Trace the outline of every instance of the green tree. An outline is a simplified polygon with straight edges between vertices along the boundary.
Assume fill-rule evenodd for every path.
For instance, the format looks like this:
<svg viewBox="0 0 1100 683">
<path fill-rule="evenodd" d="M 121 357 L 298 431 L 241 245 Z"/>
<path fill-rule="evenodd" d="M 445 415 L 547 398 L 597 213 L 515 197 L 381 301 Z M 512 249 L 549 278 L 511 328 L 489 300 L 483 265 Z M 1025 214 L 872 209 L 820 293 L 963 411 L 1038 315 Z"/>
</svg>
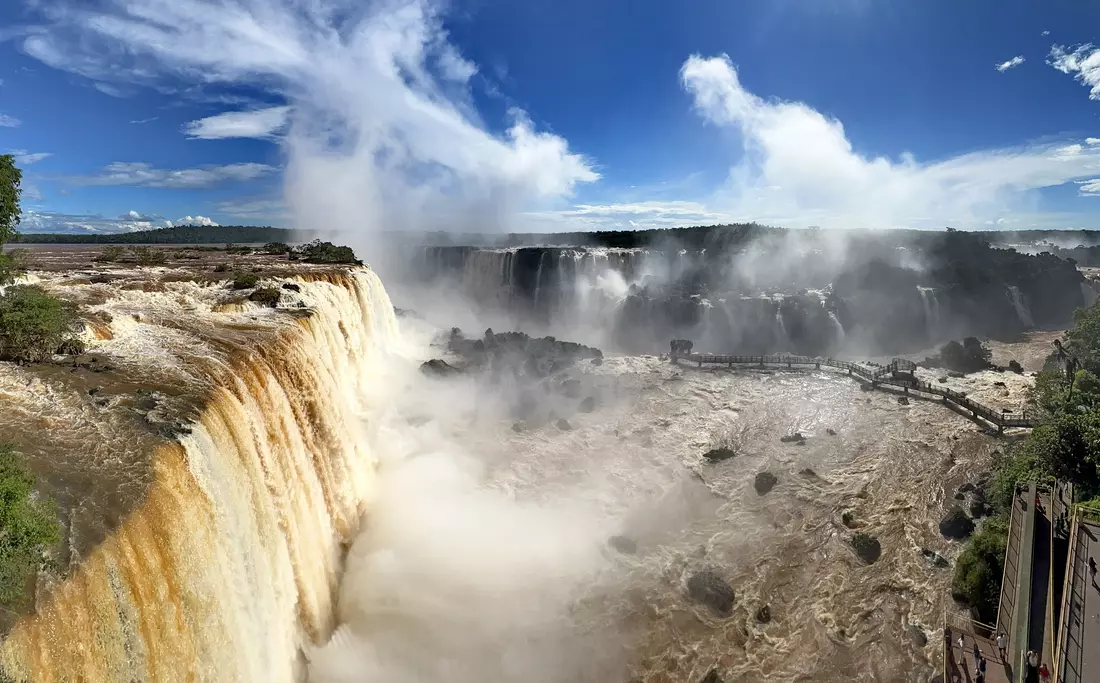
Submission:
<svg viewBox="0 0 1100 683">
<path fill-rule="evenodd" d="M 47 564 L 46 551 L 61 538 L 53 500 L 32 495 L 35 479 L 13 447 L 6 444 L 0 444 L 0 604 L 16 609 L 24 606 L 29 597 L 25 592 L 28 577 Z"/>
<path fill-rule="evenodd" d="M 1066 332 L 1063 347 L 1080 361 L 1084 368 L 1095 374 L 1100 374 L 1100 300 L 1087 308 L 1079 308 L 1074 312 L 1072 328 Z"/>
<path fill-rule="evenodd" d="M 979 620 L 988 623 L 995 623 L 998 606 L 1007 536 L 1007 525 L 1003 518 L 994 518 L 986 522 L 957 560 L 952 586 L 953 597 L 969 605 Z"/>
<path fill-rule="evenodd" d="M 41 287 L 18 285 L 9 287 L 0 300 L 0 360 L 22 362 L 39 362 L 62 350 L 79 351 L 82 346 L 76 336 L 79 324 L 74 306 L 48 295 Z"/>
<path fill-rule="evenodd" d="M 11 281 L 17 271 L 17 265 L 9 255 L 3 252 L 3 246 L 14 238 L 21 219 L 20 199 L 22 192 L 21 184 L 22 172 L 15 164 L 14 156 L 10 154 L 0 155 L 0 285 Z"/>
</svg>

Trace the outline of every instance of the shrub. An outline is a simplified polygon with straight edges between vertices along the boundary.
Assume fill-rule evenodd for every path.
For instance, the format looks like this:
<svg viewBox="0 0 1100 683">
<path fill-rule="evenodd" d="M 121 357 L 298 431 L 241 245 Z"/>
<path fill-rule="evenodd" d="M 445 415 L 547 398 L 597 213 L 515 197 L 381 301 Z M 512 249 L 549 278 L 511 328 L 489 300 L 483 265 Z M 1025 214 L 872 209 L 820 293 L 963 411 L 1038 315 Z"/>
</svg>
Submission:
<svg viewBox="0 0 1100 683">
<path fill-rule="evenodd" d="M 287 244 L 279 242 L 271 242 L 264 245 L 263 252 L 270 255 L 283 255 L 290 252 L 290 248 Z"/>
<path fill-rule="evenodd" d="M 213 269 L 214 272 L 228 272 L 230 269 L 230 265 L 223 263 L 221 264 L 217 264 Z"/>
<path fill-rule="evenodd" d="M 115 262 L 121 259 L 124 255 L 126 251 L 124 247 L 117 245 L 108 245 L 103 248 L 95 259 L 96 261 L 103 262 Z"/>
<path fill-rule="evenodd" d="M 252 301 L 267 307 L 275 307 L 279 302 L 281 298 L 281 293 L 279 289 L 268 287 L 256 289 L 248 298 Z"/>
<path fill-rule="evenodd" d="M 257 274 L 245 271 L 236 271 L 232 283 L 232 288 L 239 290 L 252 288 L 256 286 L 259 280 L 259 276 Z"/>
<path fill-rule="evenodd" d="M 987 521 L 958 558 L 952 584 L 952 594 L 955 599 L 968 605 L 976 618 L 986 623 L 995 623 L 998 607 L 1007 537 L 1007 524 L 1002 516 Z"/>
<path fill-rule="evenodd" d="M 253 250 L 251 247 L 246 246 L 236 245 L 231 243 L 226 245 L 225 251 L 230 254 L 251 254 Z"/>
<path fill-rule="evenodd" d="M 137 264 L 143 266 L 151 266 L 163 264 L 167 258 L 166 252 L 160 249 L 156 249 L 145 246 L 132 247 L 133 255 Z"/>
<path fill-rule="evenodd" d="M 11 286 L 0 299 L 0 360 L 23 362 L 40 362 L 54 353 L 75 338 L 78 324 L 74 307 L 50 296 L 39 286 Z"/>
<path fill-rule="evenodd" d="M 35 480 L 12 446 L 0 443 L 0 531 L 3 535 L 3 543 L 0 547 L 0 603 L 15 607 L 21 606 L 30 596 L 26 594 L 27 577 L 47 565 L 46 551 L 59 540 L 60 534 L 55 505 L 51 499 L 31 496 Z"/>
<path fill-rule="evenodd" d="M 352 248 L 345 246 L 338 246 L 331 243 L 315 240 L 298 248 L 299 255 L 308 263 L 327 264 L 347 264 L 362 265 L 362 262 L 357 259 Z"/>
</svg>

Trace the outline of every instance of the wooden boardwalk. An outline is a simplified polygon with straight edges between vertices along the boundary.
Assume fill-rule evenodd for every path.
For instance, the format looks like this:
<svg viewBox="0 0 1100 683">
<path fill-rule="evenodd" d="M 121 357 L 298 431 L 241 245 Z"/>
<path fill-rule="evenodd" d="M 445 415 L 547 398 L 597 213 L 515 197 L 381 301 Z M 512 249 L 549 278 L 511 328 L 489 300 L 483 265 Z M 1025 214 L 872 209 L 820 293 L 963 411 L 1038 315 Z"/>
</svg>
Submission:
<svg viewBox="0 0 1100 683">
<path fill-rule="evenodd" d="M 970 413 L 970 417 L 976 421 L 983 421 L 995 427 L 1000 432 L 1007 428 L 1033 428 L 1037 423 L 1027 412 L 1009 417 L 1006 411 L 997 410 L 970 399 L 963 393 L 916 379 L 912 374 L 913 362 L 897 359 L 885 366 L 865 364 L 828 358 L 815 358 L 791 355 L 766 355 L 752 356 L 685 353 L 672 353 L 671 362 L 685 361 L 695 363 L 700 367 L 707 365 L 747 366 L 795 369 L 817 369 L 828 368 L 844 371 L 850 376 L 867 383 L 873 388 L 880 386 L 896 387 L 907 394 L 911 392 L 936 396 L 944 403 Z"/>
</svg>

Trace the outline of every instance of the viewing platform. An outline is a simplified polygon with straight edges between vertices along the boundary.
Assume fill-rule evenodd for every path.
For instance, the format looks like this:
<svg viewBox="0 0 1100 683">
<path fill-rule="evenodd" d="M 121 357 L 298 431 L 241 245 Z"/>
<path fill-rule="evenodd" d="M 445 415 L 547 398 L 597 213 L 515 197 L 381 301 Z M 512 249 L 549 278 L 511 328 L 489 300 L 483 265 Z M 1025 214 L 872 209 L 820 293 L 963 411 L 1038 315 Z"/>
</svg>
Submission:
<svg viewBox="0 0 1100 683">
<path fill-rule="evenodd" d="M 842 371 L 855 378 L 870 385 L 872 389 L 882 386 L 900 389 L 904 394 L 931 395 L 977 422 L 992 425 L 1000 434 L 1007 428 L 1033 428 L 1038 423 L 1026 411 L 1018 415 L 984 405 L 967 397 L 965 393 L 934 385 L 916 378 L 915 374 L 916 364 L 904 359 L 895 359 L 885 366 L 826 358 L 791 355 L 724 355 L 691 353 L 685 344 L 673 342 L 670 359 L 674 364 L 683 361 L 694 363 L 699 367 L 706 365 L 745 366 L 762 368 L 811 369 L 819 370 L 825 368 Z"/>
</svg>

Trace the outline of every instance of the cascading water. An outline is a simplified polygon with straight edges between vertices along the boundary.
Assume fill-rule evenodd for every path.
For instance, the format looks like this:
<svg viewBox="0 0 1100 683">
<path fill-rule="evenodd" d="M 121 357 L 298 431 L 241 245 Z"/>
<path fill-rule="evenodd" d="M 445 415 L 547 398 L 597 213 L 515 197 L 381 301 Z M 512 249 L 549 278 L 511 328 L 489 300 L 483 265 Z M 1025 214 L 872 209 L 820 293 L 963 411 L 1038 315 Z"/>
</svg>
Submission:
<svg viewBox="0 0 1100 683">
<path fill-rule="evenodd" d="M 1016 285 L 1008 285 L 1008 295 L 1016 312 L 1018 318 L 1025 327 L 1030 328 L 1034 326 L 1033 318 L 1020 290 Z"/>
<path fill-rule="evenodd" d="M 918 286 L 917 288 L 921 297 L 924 311 L 925 325 L 928 337 L 930 341 L 938 341 L 940 330 L 940 306 L 935 288 Z"/>
<path fill-rule="evenodd" d="M 301 295 L 313 314 L 286 320 L 272 339 L 261 345 L 247 337 L 223 359 L 194 358 L 213 377 L 214 389 L 190 433 L 161 448 L 154 457 L 155 478 L 142 503 L 38 608 L 36 616 L 20 621 L 0 648 L 0 665 L 18 680 L 76 681 L 217 680 L 289 682 L 299 680 L 304 672 L 296 653 L 304 646 L 325 641 L 334 625 L 333 597 L 340 576 L 342 543 L 352 536 L 373 492 L 375 461 L 368 444 L 384 360 L 399 341 L 392 305 L 377 276 L 365 269 L 353 273 L 301 278 Z"/>
</svg>

